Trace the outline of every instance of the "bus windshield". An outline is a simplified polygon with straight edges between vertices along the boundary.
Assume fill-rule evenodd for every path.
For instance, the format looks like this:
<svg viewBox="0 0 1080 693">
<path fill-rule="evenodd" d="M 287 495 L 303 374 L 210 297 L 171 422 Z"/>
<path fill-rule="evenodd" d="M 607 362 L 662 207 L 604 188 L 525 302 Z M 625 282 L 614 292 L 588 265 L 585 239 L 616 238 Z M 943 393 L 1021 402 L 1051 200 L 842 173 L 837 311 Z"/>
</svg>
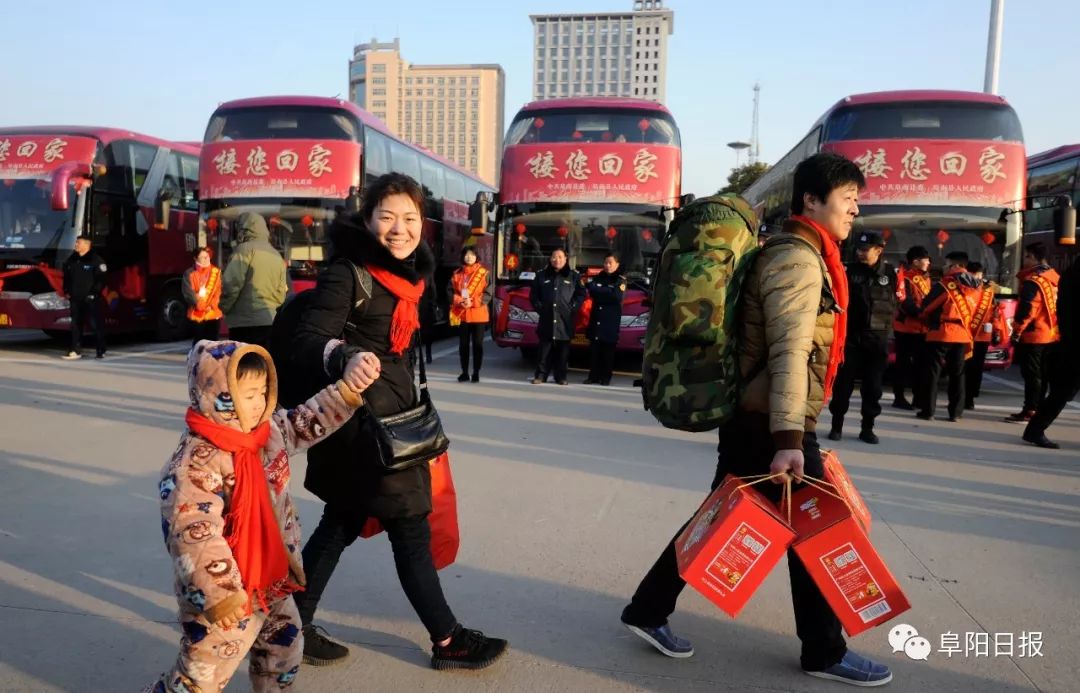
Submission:
<svg viewBox="0 0 1080 693">
<path fill-rule="evenodd" d="M 620 260 L 620 272 L 632 279 L 638 279 L 647 284 L 653 273 L 664 224 L 657 216 L 656 209 L 641 205 L 587 205 L 537 204 L 508 207 L 499 227 L 499 279 L 524 280 L 548 265 L 551 252 L 559 247 L 567 251 L 570 267 L 579 271 L 601 267 L 605 254 L 614 253 Z"/>
<path fill-rule="evenodd" d="M 347 112 L 315 107 L 295 107 L 267 106 L 259 107 L 232 109 L 215 113 L 209 122 L 204 138 L 205 143 L 241 140 L 293 139 L 321 139 L 359 141 L 359 126 Z"/>
<path fill-rule="evenodd" d="M 291 277 L 295 279 L 314 279 L 330 252 L 327 233 L 334 218 L 344 212 L 343 200 L 323 199 L 246 198 L 231 200 L 204 200 L 207 218 L 204 222 L 212 234 L 216 233 L 221 243 L 226 246 L 239 240 L 236 222 L 239 216 L 246 212 L 253 212 L 265 217 L 270 234 L 270 242 L 288 262 Z"/>
<path fill-rule="evenodd" d="M 44 250 L 55 250 L 72 221 L 75 208 L 73 203 L 68 210 L 56 211 L 51 208 L 50 181 L 46 179 L 13 179 L 0 182 L 0 251 L 27 251 L 27 255 L 35 255 Z M 74 186 L 69 191 L 69 200 L 75 201 Z"/>
<path fill-rule="evenodd" d="M 930 252 L 932 272 L 939 274 L 947 255 L 954 252 L 965 252 L 970 262 L 977 262 L 983 266 L 985 276 L 996 281 L 1005 281 L 1000 275 L 1002 271 L 1002 253 L 1006 236 L 1004 227 L 981 229 L 955 229 L 951 230 L 907 228 L 893 232 L 886 229 L 868 229 L 889 237 L 883 258 L 895 268 L 904 264 L 905 254 L 909 248 L 920 245 Z"/>
<path fill-rule="evenodd" d="M 825 124 L 824 141 L 829 142 L 852 140 L 891 139 L 947 139 L 1019 142 L 1023 140 L 1020 122 L 1011 106 L 975 103 L 906 102 L 855 106 L 838 109 Z"/>
<path fill-rule="evenodd" d="M 519 144 L 556 143 L 621 142 L 670 145 L 679 146 L 679 134 L 673 119 L 669 115 L 648 111 L 618 111 L 594 109 L 559 109 L 551 111 L 529 111 L 520 114 L 511 125 L 505 142 L 507 146 Z"/>
</svg>

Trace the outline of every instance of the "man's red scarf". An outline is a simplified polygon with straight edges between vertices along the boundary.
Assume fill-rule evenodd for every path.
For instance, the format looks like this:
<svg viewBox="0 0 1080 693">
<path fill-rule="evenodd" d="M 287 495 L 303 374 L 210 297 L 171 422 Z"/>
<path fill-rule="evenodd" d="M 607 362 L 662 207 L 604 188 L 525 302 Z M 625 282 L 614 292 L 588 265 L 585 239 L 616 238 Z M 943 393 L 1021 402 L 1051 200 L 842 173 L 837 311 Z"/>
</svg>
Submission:
<svg viewBox="0 0 1080 693">
<path fill-rule="evenodd" d="M 835 315 L 833 338 L 824 386 L 824 401 L 828 402 L 831 396 L 834 381 L 843 359 L 847 330 L 847 312 L 849 301 L 849 290 L 846 272 L 842 260 L 838 244 L 820 224 L 804 216 L 794 215 L 792 219 L 814 230 L 820 237 L 823 258 L 831 279 L 832 292 L 840 311 Z"/>
<path fill-rule="evenodd" d="M 367 268 L 373 278 L 394 295 L 398 300 L 392 316 L 390 332 L 390 353 L 403 354 L 409 349 L 415 330 L 420 327 L 419 312 L 419 302 L 424 292 L 425 284 L 423 278 L 414 284 L 403 278 L 398 276 L 383 268 L 369 264 Z"/>
<path fill-rule="evenodd" d="M 249 434 L 215 422 L 190 408 L 186 415 L 186 423 L 191 432 L 205 439 L 218 448 L 233 455 L 235 482 L 225 523 L 224 536 L 232 552 L 246 591 L 253 602 L 268 611 L 268 602 L 301 588 L 289 578 L 288 555 L 273 508 L 261 458 L 261 452 L 269 439 L 270 422 L 262 422 Z"/>
</svg>

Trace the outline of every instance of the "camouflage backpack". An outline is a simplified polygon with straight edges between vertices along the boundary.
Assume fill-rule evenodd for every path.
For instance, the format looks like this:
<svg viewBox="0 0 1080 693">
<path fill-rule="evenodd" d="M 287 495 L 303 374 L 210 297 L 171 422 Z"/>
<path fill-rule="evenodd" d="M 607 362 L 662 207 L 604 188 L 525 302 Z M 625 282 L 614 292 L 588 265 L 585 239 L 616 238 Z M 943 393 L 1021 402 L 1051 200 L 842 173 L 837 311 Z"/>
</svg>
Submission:
<svg viewBox="0 0 1080 693">
<path fill-rule="evenodd" d="M 717 427 L 734 413 L 740 389 L 735 344 L 736 318 L 741 282 L 758 251 L 757 218 L 747 203 L 735 195 L 719 195 L 696 200 L 678 211 L 665 237 L 653 288 L 652 306 L 645 339 L 641 383 L 645 406 L 663 426 L 688 431 L 706 431 Z"/>
</svg>

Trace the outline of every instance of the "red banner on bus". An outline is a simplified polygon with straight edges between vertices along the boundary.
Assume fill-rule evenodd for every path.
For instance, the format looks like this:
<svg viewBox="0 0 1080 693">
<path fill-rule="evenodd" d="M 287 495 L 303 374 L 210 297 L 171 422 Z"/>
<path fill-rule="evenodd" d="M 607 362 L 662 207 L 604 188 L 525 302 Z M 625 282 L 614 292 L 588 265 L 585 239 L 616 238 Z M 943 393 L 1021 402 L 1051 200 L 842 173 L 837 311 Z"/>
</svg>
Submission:
<svg viewBox="0 0 1080 693">
<path fill-rule="evenodd" d="M 359 187 L 361 145 L 355 142 L 332 140 L 282 139 L 278 140 L 253 140 L 217 142 L 203 145 L 200 158 L 200 195 L 202 199 L 272 197 L 345 198 L 352 186 Z"/>
<path fill-rule="evenodd" d="M 91 162 L 96 154 L 97 140 L 93 138 L 65 136 L 35 135 L 25 136 L 0 136 L 0 178 L 7 179 L 45 177 L 63 164 L 71 162 Z"/>
<path fill-rule="evenodd" d="M 856 140 L 825 143 L 821 149 L 843 155 L 857 164 L 866 177 L 867 187 L 860 194 L 860 205 L 918 205 L 1012 207 L 1022 207 L 1026 168 L 1024 146 L 1019 143 L 993 141 L 901 139 L 897 140 Z"/>
<path fill-rule="evenodd" d="M 672 145 L 613 143 L 580 143 L 526 144 L 507 146 L 504 151 L 499 197 L 501 203 L 549 201 L 644 203 L 675 205 L 680 181 L 680 149 Z"/>
</svg>

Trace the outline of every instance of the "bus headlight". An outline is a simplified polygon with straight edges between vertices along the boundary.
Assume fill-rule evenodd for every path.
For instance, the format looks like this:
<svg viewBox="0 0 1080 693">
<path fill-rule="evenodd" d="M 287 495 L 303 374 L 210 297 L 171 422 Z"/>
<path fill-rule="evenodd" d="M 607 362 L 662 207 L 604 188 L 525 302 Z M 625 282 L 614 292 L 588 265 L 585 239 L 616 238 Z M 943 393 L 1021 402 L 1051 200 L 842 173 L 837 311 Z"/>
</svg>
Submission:
<svg viewBox="0 0 1080 693">
<path fill-rule="evenodd" d="M 48 311 L 63 310 L 69 309 L 70 305 L 68 299 L 62 297 L 56 292 L 50 292 L 48 293 L 38 294 L 30 297 L 30 302 L 33 307 L 38 310 Z"/>
<path fill-rule="evenodd" d="M 537 324 L 539 320 L 539 316 L 537 312 L 523 310 L 512 304 L 509 307 L 509 318 L 512 320 Z"/>
<path fill-rule="evenodd" d="M 643 328 L 647 326 L 650 315 L 649 311 L 633 316 L 622 316 L 620 319 L 620 326 L 624 328 Z"/>
</svg>

